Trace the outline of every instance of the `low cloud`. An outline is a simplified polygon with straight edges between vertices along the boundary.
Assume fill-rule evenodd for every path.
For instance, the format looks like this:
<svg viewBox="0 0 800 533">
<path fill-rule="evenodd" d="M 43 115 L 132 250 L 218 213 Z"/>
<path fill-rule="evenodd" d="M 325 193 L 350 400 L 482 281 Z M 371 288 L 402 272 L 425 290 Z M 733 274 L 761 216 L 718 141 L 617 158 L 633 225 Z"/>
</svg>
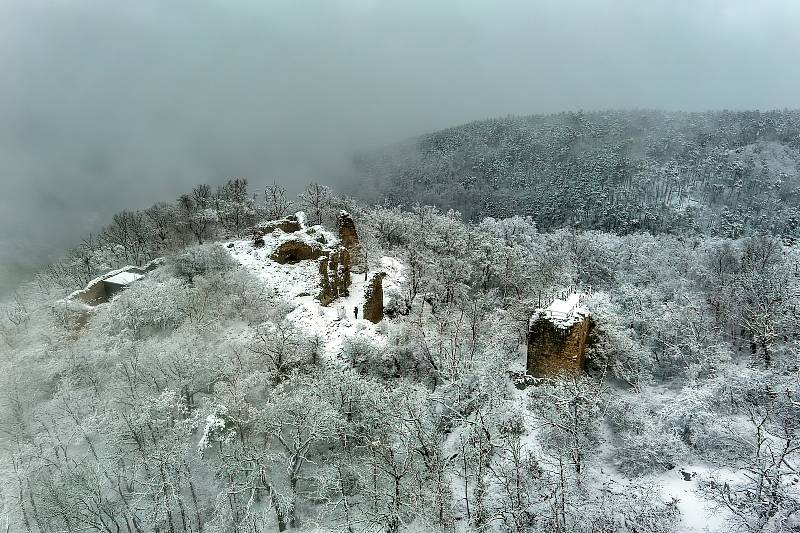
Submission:
<svg viewBox="0 0 800 533">
<path fill-rule="evenodd" d="M 800 45 L 800 4 L 792 1 L 589 0 L 569 2 L 472 0 L 385 2 L 381 0 L 323 1 L 207 1 L 0 0 L 0 183 L 3 187 L 0 215 L 0 290 L 13 286 L 33 268 L 100 228 L 113 212 L 172 198 L 198 182 L 217 183 L 231 177 L 247 177 L 257 187 L 277 179 L 295 192 L 306 182 L 344 175 L 351 150 L 391 142 L 418 133 L 490 116 L 601 108 L 734 109 L 798 107 L 800 95 L 800 66 L 795 57 Z"/>
</svg>

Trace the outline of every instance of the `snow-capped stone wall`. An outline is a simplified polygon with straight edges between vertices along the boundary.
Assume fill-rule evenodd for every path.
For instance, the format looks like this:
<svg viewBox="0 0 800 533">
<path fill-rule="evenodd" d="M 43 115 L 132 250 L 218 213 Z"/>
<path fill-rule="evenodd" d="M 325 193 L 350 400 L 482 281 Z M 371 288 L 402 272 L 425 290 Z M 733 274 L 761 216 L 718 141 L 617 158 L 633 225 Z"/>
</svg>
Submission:
<svg viewBox="0 0 800 533">
<path fill-rule="evenodd" d="M 532 376 L 543 377 L 566 372 L 581 372 L 585 366 L 585 353 L 590 331 L 593 323 L 587 310 L 580 305 L 582 295 L 575 293 L 565 300 L 558 299 L 546 308 L 537 310 L 530 319 L 527 337 L 527 373 Z"/>
<path fill-rule="evenodd" d="M 160 264 L 156 260 L 149 263 L 143 268 L 136 266 L 128 266 L 111 271 L 89 282 L 85 288 L 74 292 L 66 298 L 70 301 L 80 302 L 89 306 L 95 306 L 103 303 L 107 303 L 113 296 L 121 291 L 133 282 L 137 281 Z"/>
</svg>

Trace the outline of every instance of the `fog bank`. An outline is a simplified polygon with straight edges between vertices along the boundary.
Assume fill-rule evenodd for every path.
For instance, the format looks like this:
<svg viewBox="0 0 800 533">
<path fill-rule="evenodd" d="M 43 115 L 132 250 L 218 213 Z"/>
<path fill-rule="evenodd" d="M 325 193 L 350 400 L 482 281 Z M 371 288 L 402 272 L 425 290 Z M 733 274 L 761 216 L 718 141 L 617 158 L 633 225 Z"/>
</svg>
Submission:
<svg viewBox="0 0 800 533">
<path fill-rule="evenodd" d="M 800 31 L 800 3 L 789 0 L 672 1 L 604 0 L 563 2 L 474 0 L 385 2 L 381 0 L 307 1 L 140 0 L 132 3 L 97 0 L 0 0 L 0 206 L 0 293 L 8 291 L 36 267 L 99 228 L 114 212 L 172 198 L 199 182 L 218 183 L 232 177 L 247 177 L 256 189 L 276 179 L 295 192 L 311 179 L 333 182 L 345 172 L 351 150 L 391 142 L 423 132 L 489 116 L 606 108 L 721 109 L 764 109 L 800 106 Z"/>
</svg>

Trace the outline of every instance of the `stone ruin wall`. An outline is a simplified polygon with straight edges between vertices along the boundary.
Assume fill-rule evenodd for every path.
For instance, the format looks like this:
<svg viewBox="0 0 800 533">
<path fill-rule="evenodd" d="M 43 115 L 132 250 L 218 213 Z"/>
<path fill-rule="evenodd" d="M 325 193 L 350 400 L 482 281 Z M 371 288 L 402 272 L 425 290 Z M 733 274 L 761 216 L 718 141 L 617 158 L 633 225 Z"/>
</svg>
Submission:
<svg viewBox="0 0 800 533">
<path fill-rule="evenodd" d="M 163 258 L 158 258 L 149 262 L 145 267 L 129 266 L 115 270 L 91 282 L 83 289 L 74 293 L 69 298 L 91 306 L 96 306 L 100 304 L 107 303 L 111 298 L 126 287 L 108 283 L 106 280 L 116 274 L 128 272 L 144 275 L 152 271 L 163 263 Z"/>
<path fill-rule="evenodd" d="M 303 228 L 297 215 L 294 215 L 289 215 L 281 219 L 271 221 L 262 226 L 260 226 L 253 228 L 253 234 L 254 238 L 261 237 L 273 232 L 275 229 L 279 229 L 285 233 L 294 233 L 299 231 Z"/>
<path fill-rule="evenodd" d="M 594 323 L 590 317 L 585 317 L 568 328 L 561 328 L 546 318 L 538 318 L 531 323 L 527 337 L 527 374 L 539 377 L 551 376 L 563 373 L 578 373 L 583 371 L 585 367 L 585 354 L 590 331 Z"/>
<path fill-rule="evenodd" d="M 322 306 L 327 306 L 339 297 L 345 297 L 349 295 L 349 288 L 351 284 L 350 259 L 350 254 L 346 248 L 341 247 L 337 250 L 334 250 L 319 258 L 320 290 L 318 298 Z"/>
<path fill-rule="evenodd" d="M 106 291 L 105 282 L 101 279 L 89 285 L 82 291 L 78 292 L 76 296 L 82 303 L 93 306 L 107 302 L 109 298 Z"/>
<path fill-rule="evenodd" d="M 350 259 L 350 263 L 354 270 L 360 268 L 366 269 L 367 265 L 363 264 L 363 254 L 353 218 L 347 211 L 341 211 L 337 220 L 338 235 L 342 246 L 348 251 Z"/>
<path fill-rule="evenodd" d="M 363 308 L 363 318 L 377 324 L 384 319 L 384 309 L 382 281 L 386 276 L 385 272 L 380 272 L 373 275 L 365 290 L 365 302 Z"/>
<path fill-rule="evenodd" d="M 366 271 L 367 267 L 363 258 L 363 252 L 352 215 L 342 210 L 337 219 L 338 234 L 340 245 L 333 249 L 316 243 L 312 243 L 299 239 L 292 239 L 281 242 L 271 255 L 271 259 L 281 264 L 310 260 L 317 260 L 320 278 L 320 288 L 317 297 L 321 305 L 327 306 L 339 298 L 348 296 L 352 280 L 352 271 Z M 365 291 L 365 300 L 362 317 L 377 324 L 384 318 L 382 282 L 385 272 L 373 275 Z M 289 216 L 284 219 L 270 222 L 261 227 L 255 228 L 253 232 L 254 246 L 259 247 L 264 245 L 263 236 L 277 229 L 287 233 L 295 233 L 303 229 L 303 225 L 297 216 Z"/>
<path fill-rule="evenodd" d="M 270 259 L 280 264 L 293 264 L 301 261 L 314 260 L 327 255 L 330 252 L 321 245 L 316 243 L 311 243 L 300 240 L 293 240 L 282 241 L 271 254 Z"/>
<path fill-rule="evenodd" d="M 361 250 L 352 219 L 345 211 L 339 216 L 339 235 L 341 244 L 335 248 L 331 248 L 321 243 L 313 242 L 299 238 L 294 238 L 281 242 L 271 254 L 270 259 L 280 264 L 291 264 L 303 261 L 317 260 L 320 278 L 320 288 L 317 297 L 322 306 L 327 306 L 340 297 L 348 296 L 351 283 L 351 268 L 352 262 L 351 249 Z M 255 247 L 264 246 L 263 236 L 277 229 L 285 233 L 296 233 L 305 228 L 297 216 L 290 216 L 282 220 L 270 222 L 263 226 L 255 229 L 253 233 Z"/>
</svg>

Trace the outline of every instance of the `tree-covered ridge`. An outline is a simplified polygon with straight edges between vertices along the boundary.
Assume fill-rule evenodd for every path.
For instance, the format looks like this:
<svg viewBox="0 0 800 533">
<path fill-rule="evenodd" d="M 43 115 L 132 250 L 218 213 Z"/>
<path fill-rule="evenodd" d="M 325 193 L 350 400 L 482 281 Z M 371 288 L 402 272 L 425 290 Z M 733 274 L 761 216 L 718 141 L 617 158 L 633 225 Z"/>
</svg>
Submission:
<svg viewBox="0 0 800 533">
<path fill-rule="evenodd" d="M 294 208 L 305 209 L 313 224 L 334 220 L 339 208 L 344 207 L 341 199 L 335 198 L 328 186 L 312 183 L 294 200 L 288 197 L 285 189 L 274 183 L 261 191 L 248 191 L 248 180 L 236 177 L 216 187 L 205 184 L 198 185 L 172 202 L 159 202 L 144 210 L 125 210 L 114 215 L 109 224 L 98 233 L 85 238 L 62 257 L 49 265 L 36 276 L 40 285 L 54 286 L 70 290 L 83 287 L 92 279 L 109 271 L 128 265 L 143 265 L 154 259 L 176 253 L 191 244 L 203 244 L 209 241 L 243 236 L 250 232 L 258 221 L 280 219 Z"/>
<path fill-rule="evenodd" d="M 532 216 L 541 229 L 571 226 L 624 233 L 639 231 L 682 233 L 688 231 L 735 238 L 754 230 L 796 239 L 800 226 L 800 111 L 683 113 L 650 111 L 611 111 L 503 118 L 474 122 L 426 135 L 382 151 L 360 154 L 354 160 L 362 194 L 372 200 L 387 198 L 393 203 L 409 205 L 415 202 L 456 209 L 475 221 L 485 217 Z"/>
</svg>

